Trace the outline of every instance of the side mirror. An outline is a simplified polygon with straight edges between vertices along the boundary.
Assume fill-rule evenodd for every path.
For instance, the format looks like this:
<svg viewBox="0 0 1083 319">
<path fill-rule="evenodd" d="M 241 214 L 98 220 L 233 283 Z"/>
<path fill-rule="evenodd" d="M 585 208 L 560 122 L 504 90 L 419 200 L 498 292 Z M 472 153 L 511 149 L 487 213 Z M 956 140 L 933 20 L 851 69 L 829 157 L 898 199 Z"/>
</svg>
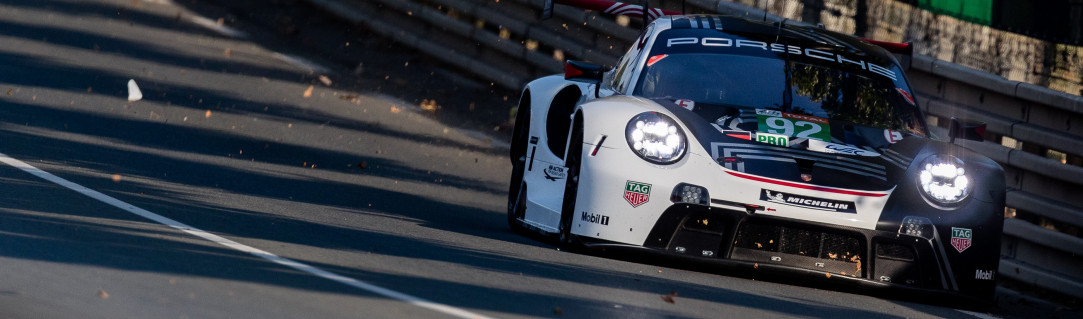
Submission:
<svg viewBox="0 0 1083 319">
<path fill-rule="evenodd" d="M 583 62 L 569 60 L 565 62 L 564 75 L 566 80 L 586 83 L 594 85 L 595 97 L 599 97 L 600 84 L 602 81 L 605 70 L 604 66 Z"/>
<path fill-rule="evenodd" d="M 980 141 L 984 141 L 987 125 L 985 123 L 970 121 L 963 121 L 956 118 L 952 117 L 950 121 L 948 134 L 949 138 L 949 143 L 954 143 L 955 138 L 960 138 L 968 140 Z"/>
<path fill-rule="evenodd" d="M 601 82 L 605 70 L 603 66 L 584 62 L 568 60 L 565 64 L 564 71 L 565 79 L 568 80 L 596 84 Z"/>
<path fill-rule="evenodd" d="M 554 8 L 553 0 L 545 0 L 543 4 L 541 13 L 540 20 L 546 20 L 552 17 L 553 13 L 553 6 Z"/>
</svg>

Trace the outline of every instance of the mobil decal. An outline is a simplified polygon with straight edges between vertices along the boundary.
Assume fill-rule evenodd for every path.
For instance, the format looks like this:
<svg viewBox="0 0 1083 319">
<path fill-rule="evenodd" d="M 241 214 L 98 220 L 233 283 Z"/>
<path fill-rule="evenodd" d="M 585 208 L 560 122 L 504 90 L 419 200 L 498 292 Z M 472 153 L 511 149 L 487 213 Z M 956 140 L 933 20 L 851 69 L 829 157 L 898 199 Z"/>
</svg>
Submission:
<svg viewBox="0 0 1083 319">
<path fill-rule="evenodd" d="M 761 189 L 761 193 L 760 200 L 778 204 L 820 210 L 835 212 L 857 214 L 854 202 L 850 201 L 842 201 L 819 198 L 786 193 L 782 192 L 765 189 Z"/>
<path fill-rule="evenodd" d="M 952 227 L 951 245 L 959 252 L 961 253 L 972 245 L 972 230 L 967 228 L 962 228 Z"/>
<path fill-rule="evenodd" d="M 609 225 L 609 216 L 598 214 L 591 213 L 584 211 L 581 214 L 581 221 L 598 224 L 603 225 Z"/>
<path fill-rule="evenodd" d="M 632 181 L 627 181 L 624 193 L 624 197 L 628 203 L 635 207 L 637 207 L 649 201 L 649 197 L 651 188 L 651 184 Z"/>
<path fill-rule="evenodd" d="M 996 271 L 992 270 L 986 270 L 976 269 L 975 275 L 975 279 L 978 280 L 994 280 L 995 278 Z"/>
</svg>

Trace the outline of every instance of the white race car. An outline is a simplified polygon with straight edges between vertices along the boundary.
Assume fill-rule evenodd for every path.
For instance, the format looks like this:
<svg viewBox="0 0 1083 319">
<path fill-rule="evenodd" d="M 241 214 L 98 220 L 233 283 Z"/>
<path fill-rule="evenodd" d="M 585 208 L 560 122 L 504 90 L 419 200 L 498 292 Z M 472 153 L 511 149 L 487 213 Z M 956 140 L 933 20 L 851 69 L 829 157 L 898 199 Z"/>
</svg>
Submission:
<svg viewBox="0 0 1083 319">
<path fill-rule="evenodd" d="M 994 161 L 952 144 L 932 139 L 897 58 L 878 44 L 822 29 L 715 15 L 670 15 L 654 19 L 613 69 L 579 62 L 567 62 L 565 74 L 532 80 L 522 92 L 510 155 L 513 166 L 507 218 L 512 228 L 550 234 L 563 244 L 634 248 L 727 263 L 756 270 L 770 269 L 873 286 L 944 292 L 988 300 L 992 298 L 998 266 L 1005 190 L 1003 170 Z M 962 125 L 953 118 L 949 138 L 981 139 L 984 125 Z"/>
</svg>

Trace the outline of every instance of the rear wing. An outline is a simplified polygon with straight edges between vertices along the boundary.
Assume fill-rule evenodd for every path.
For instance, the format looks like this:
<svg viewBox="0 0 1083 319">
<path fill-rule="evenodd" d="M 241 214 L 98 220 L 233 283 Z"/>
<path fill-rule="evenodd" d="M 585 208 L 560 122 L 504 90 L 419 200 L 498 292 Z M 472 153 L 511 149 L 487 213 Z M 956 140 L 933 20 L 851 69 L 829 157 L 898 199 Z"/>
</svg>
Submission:
<svg viewBox="0 0 1083 319">
<path fill-rule="evenodd" d="M 911 42 L 901 43 L 880 41 L 864 38 L 860 39 L 869 43 L 883 48 L 894 55 L 904 69 L 905 70 L 910 70 L 913 53 L 913 43 Z"/>
</svg>

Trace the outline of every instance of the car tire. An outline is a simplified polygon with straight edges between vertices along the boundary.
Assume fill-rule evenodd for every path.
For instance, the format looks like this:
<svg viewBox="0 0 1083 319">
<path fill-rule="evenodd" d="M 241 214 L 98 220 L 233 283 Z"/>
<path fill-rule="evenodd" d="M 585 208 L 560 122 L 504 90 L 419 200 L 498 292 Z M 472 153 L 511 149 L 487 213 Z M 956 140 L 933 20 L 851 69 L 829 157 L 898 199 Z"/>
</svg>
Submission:
<svg viewBox="0 0 1083 319">
<path fill-rule="evenodd" d="M 577 113 L 573 121 L 573 127 L 569 142 L 568 153 L 565 158 L 565 165 L 567 168 L 567 174 L 559 227 L 559 235 L 558 239 L 561 245 L 566 246 L 572 245 L 574 240 L 574 235 L 570 231 L 574 217 L 580 178 L 583 144 L 583 130 L 582 117 L 581 113 Z"/>
</svg>

